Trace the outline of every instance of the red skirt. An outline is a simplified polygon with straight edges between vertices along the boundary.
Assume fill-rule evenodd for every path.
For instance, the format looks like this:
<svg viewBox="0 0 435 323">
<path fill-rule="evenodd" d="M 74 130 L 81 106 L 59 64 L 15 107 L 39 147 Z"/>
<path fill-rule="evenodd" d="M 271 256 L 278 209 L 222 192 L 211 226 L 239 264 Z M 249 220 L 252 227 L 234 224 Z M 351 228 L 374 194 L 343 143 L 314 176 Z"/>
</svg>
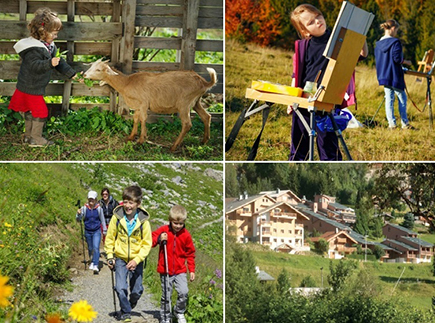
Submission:
<svg viewBox="0 0 435 323">
<path fill-rule="evenodd" d="M 48 118 L 48 109 L 46 104 L 42 95 L 33 95 L 24 93 L 16 89 L 12 97 L 8 108 L 17 112 L 26 112 L 31 111 L 33 118 Z"/>
</svg>

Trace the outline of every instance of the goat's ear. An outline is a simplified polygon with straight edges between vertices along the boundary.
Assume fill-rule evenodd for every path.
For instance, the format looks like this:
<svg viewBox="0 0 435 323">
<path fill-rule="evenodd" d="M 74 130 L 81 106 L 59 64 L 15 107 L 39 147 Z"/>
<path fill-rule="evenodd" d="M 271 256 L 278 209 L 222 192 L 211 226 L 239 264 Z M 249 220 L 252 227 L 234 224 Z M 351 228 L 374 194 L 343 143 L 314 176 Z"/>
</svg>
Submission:
<svg viewBox="0 0 435 323">
<path fill-rule="evenodd" d="M 108 59 L 106 60 L 101 62 L 106 63 L 110 62 L 110 59 Z"/>
<path fill-rule="evenodd" d="M 108 66 L 106 66 L 104 70 L 108 75 L 118 75 L 118 73 L 114 71 Z"/>
</svg>

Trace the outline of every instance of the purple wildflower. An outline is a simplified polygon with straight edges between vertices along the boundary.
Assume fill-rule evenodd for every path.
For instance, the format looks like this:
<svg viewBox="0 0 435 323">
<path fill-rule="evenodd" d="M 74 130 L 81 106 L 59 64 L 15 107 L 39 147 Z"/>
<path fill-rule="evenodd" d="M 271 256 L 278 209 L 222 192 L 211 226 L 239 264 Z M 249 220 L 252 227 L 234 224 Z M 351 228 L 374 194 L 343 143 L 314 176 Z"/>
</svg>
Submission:
<svg viewBox="0 0 435 323">
<path fill-rule="evenodd" d="M 208 282 L 212 285 L 216 284 L 216 282 L 212 279 Z"/>
<path fill-rule="evenodd" d="M 215 270 L 215 274 L 218 279 L 222 278 L 222 274 L 221 270 L 217 269 Z"/>
</svg>

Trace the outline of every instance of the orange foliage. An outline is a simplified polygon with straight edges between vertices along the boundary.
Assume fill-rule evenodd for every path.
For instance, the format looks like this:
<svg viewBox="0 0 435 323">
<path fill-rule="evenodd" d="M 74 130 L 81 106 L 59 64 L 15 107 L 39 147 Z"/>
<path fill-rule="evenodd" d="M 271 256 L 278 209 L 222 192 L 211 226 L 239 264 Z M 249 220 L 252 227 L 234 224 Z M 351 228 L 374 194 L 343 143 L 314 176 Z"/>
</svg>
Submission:
<svg viewBox="0 0 435 323">
<path fill-rule="evenodd" d="M 262 46 L 267 46 L 274 42 L 280 33 L 279 24 L 279 15 L 271 5 L 271 0 L 226 0 L 225 3 L 226 12 L 225 17 L 225 30 L 226 36 L 238 38 L 248 42 L 254 42 Z"/>
</svg>

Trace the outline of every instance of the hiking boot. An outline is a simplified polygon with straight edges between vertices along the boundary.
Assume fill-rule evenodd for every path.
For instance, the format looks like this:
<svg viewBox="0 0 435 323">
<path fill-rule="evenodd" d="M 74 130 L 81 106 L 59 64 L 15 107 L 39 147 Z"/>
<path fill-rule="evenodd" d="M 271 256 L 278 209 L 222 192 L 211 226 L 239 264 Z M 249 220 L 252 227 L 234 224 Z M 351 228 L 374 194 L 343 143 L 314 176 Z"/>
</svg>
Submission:
<svg viewBox="0 0 435 323">
<path fill-rule="evenodd" d="M 27 144 L 29 143 L 31 138 L 32 124 L 33 118 L 31 112 L 25 112 L 24 115 L 25 127 L 25 131 L 23 137 L 23 143 Z"/>
<path fill-rule="evenodd" d="M 177 322 L 180 323 L 186 323 L 186 320 L 184 314 L 180 313 L 176 313 L 175 316 L 177 318 Z"/>
<path fill-rule="evenodd" d="M 131 319 L 131 315 L 129 313 L 125 313 L 120 316 L 120 320 L 124 322 L 129 322 L 133 321 Z"/>
<path fill-rule="evenodd" d="M 29 141 L 29 146 L 32 147 L 43 147 L 53 145 L 54 143 L 42 137 L 42 134 L 43 128 L 45 124 L 45 119 L 39 118 L 33 118 L 32 122 L 32 126 L 31 137 Z"/>
</svg>

